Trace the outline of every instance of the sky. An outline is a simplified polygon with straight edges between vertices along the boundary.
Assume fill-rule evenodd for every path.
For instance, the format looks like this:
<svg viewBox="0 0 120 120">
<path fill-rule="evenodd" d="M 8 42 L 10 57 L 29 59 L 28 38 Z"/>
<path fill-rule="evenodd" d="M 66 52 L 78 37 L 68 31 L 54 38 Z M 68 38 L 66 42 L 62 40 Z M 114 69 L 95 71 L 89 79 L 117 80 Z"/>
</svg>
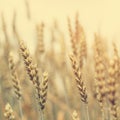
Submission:
<svg viewBox="0 0 120 120">
<path fill-rule="evenodd" d="M 74 20 L 76 12 L 79 12 L 79 19 L 84 28 L 87 35 L 88 40 L 90 43 L 93 39 L 93 34 L 96 32 L 100 32 L 103 36 L 109 40 L 112 40 L 119 41 L 120 37 L 120 0 L 29 0 L 30 10 L 31 14 L 31 18 L 32 20 L 28 22 L 26 18 L 26 9 L 24 0 L 0 0 L 0 14 L 3 13 L 9 28 L 11 24 L 14 9 L 17 12 L 19 28 L 22 35 L 26 38 L 30 40 L 35 36 L 30 36 L 30 34 L 34 33 L 34 27 L 35 23 L 39 23 L 40 21 L 44 21 L 47 26 L 51 25 L 56 18 L 59 23 L 60 23 L 61 29 L 67 33 L 67 18 L 69 15 L 74 25 Z"/>
</svg>

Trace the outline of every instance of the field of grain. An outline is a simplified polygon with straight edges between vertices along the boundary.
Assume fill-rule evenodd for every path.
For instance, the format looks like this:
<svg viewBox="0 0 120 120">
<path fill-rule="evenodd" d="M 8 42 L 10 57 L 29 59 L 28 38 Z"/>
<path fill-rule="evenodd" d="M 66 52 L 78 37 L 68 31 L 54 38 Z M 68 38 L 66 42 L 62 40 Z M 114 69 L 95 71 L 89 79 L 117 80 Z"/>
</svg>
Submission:
<svg viewBox="0 0 120 120">
<path fill-rule="evenodd" d="M 34 8 L 33 6 L 31 10 L 31 5 L 29 0 L 24 0 L 23 4 L 24 4 L 23 16 L 15 9 L 10 11 L 10 16 L 3 10 L 0 15 L 0 120 L 119 120 L 120 114 L 120 79 L 120 55 L 119 42 L 116 40 L 108 40 L 102 33 L 105 31 L 94 31 L 93 36 L 89 38 L 87 31 L 82 23 L 80 19 L 81 17 L 79 11 L 74 11 L 74 16 L 68 15 L 66 13 L 65 23 L 60 23 L 61 19 L 52 19 L 51 26 L 43 20 L 36 21 L 32 11 Z"/>
</svg>

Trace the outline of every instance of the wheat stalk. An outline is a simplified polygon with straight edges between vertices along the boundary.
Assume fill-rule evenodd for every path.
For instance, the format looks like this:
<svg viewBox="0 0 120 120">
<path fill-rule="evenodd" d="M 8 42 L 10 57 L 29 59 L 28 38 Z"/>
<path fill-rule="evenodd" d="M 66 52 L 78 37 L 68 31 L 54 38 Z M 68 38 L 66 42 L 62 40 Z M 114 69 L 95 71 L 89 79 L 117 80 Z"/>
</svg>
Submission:
<svg viewBox="0 0 120 120">
<path fill-rule="evenodd" d="M 29 1 L 28 0 L 24 0 L 26 9 L 27 18 L 30 20 L 31 19 L 30 6 Z"/>
<path fill-rule="evenodd" d="M 21 119 L 23 118 L 23 115 L 21 101 L 21 90 L 19 81 L 16 71 L 15 65 L 12 54 L 11 52 L 9 55 L 9 66 L 11 73 L 12 80 L 13 84 L 14 91 L 18 100 L 19 104 L 19 107 Z"/>
<path fill-rule="evenodd" d="M 85 119 L 89 120 L 88 106 L 88 99 L 87 101 L 88 98 L 87 97 L 86 88 L 82 79 L 82 72 L 80 70 L 79 64 L 78 64 L 76 59 L 75 56 L 71 55 L 70 58 L 73 70 L 75 77 L 75 79 L 77 86 L 81 99 L 81 101 L 85 104 L 85 108 L 87 116 L 87 118 Z"/>
<path fill-rule="evenodd" d="M 5 39 L 4 52 L 4 56 L 6 60 L 7 64 L 8 63 L 7 59 L 8 61 L 8 57 L 10 46 L 9 38 L 6 24 L 3 13 L 1 18 L 2 20 L 1 19 L 2 23 L 2 27 Z"/>
</svg>

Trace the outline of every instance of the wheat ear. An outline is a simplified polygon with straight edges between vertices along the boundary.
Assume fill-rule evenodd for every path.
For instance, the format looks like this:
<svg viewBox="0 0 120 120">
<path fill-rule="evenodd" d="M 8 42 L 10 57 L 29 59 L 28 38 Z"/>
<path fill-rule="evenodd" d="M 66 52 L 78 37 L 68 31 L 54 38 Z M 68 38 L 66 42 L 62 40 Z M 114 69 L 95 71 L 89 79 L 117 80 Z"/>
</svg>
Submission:
<svg viewBox="0 0 120 120">
<path fill-rule="evenodd" d="M 9 103 L 7 103 L 5 107 L 4 117 L 8 120 L 15 120 L 15 116 L 14 115 L 13 110 Z"/>
<path fill-rule="evenodd" d="M 48 84 L 48 74 L 49 73 L 45 72 L 44 71 L 43 76 L 41 87 L 41 93 L 40 91 L 41 95 L 40 99 L 41 113 L 41 120 L 44 120 L 44 113 L 45 105 L 47 98 Z"/>
<path fill-rule="evenodd" d="M 73 111 L 72 115 L 72 119 L 75 120 L 80 120 L 78 116 L 78 115 L 77 111 Z"/>
<path fill-rule="evenodd" d="M 23 116 L 21 101 L 21 90 L 19 80 L 16 72 L 15 65 L 12 54 L 11 52 L 9 55 L 9 66 L 11 73 L 12 80 L 13 84 L 14 91 L 18 100 L 19 104 L 20 116 L 22 120 Z"/>
<path fill-rule="evenodd" d="M 43 74 L 43 79 L 41 89 L 41 110 L 44 110 L 46 101 L 47 97 L 46 99 L 47 95 L 48 87 L 48 74 L 49 73 L 45 72 Z"/>
<path fill-rule="evenodd" d="M 115 44 L 113 42 L 113 48 L 114 52 L 113 59 L 110 60 L 109 65 L 108 74 L 109 72 L 109 78 L 107 82 L 108 87 L 107 91 L 108 89 L 107 93 L 108 91 L 108 99 L 110 103 L 111 106 L 110 107 L 111 113 L 113 117 L 114 120 L 118 120 L 117 103 L 116 105 L 117 101 L 117 84 L 119 77 L 119 66 L 120 68 L 119 61 L 119 57 L 117 48 Z"/>
<path fill-rule="evenodd" d="M 86 112 L 87 116 L 86 114 L 86 119 L 89 120 L 88 106 L 88 99 L 87 101 L 88 96 L 87 98 L 86 88 L 82 79 L 82 72 L 80 70 L 79 64 L 78 64 L 76 59 L 75 56 L 71 55 L 70 58 L 73 70 L 74 73 L 77 86 L 80 96 L 82 102 L 84 103 Z"/>
<path fill-rule="evenodd" d="M 82 73 L 81 73 L 77 63 L 76 58 L 72 55 L 71 54 L 70 58 L 73 70 L 75 76 L 76 84 L 77 82 L 77 87 L 79 91 L 81 97 L 81 101 L 87 104 L 88 103 L 87 99 L 86 88 L 84 85 L 83 81 L 82 80 Z"/>
</svg>

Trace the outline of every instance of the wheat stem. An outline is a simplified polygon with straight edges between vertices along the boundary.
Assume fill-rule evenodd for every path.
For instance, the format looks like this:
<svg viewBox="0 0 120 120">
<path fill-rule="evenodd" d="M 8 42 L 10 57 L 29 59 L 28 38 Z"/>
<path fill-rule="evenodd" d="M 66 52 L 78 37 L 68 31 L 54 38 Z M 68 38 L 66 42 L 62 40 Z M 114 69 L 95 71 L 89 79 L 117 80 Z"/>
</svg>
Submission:
<svg viewBox="0 0 120 120">
<path fill-rule="evenodd" d="M 86 114 L 86 120 L 90 120 L 89 117 L 89 113 L 88 104 L 85 104 Z"/>
<path fill-rule="evenodd" d="M 19 108 L 20 116 L 21 120 L 23 120 L 23 112 L 21 102 L 21 100 L 19 100 Z"/>
<path fill-rule="evenodd" d="M 41 119 L 39 120 L 44 120 L 44 114 L 43 110 L 40 110 L 41 115 Z"/>
</svg>

